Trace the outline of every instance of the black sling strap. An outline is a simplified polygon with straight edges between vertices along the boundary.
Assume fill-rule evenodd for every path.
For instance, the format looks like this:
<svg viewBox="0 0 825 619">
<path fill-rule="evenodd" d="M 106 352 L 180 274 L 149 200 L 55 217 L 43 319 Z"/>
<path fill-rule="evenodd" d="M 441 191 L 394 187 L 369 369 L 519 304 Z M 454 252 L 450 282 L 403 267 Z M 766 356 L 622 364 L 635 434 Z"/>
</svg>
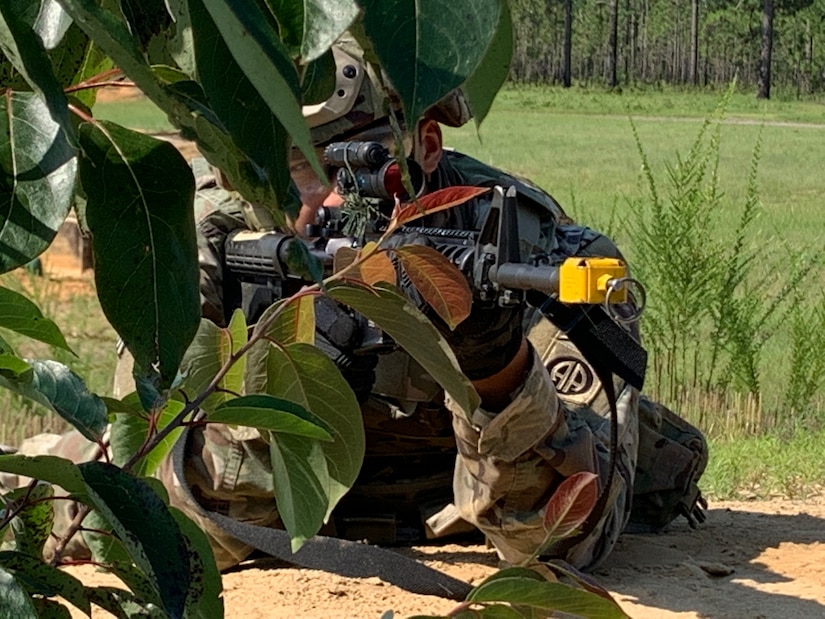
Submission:
<svg viewBox="0 0 825 619">
<path fill-rule="evenodd" d="M 647 361 L 647 354 L 643 347 L 624 329 L 608 316 L 602 307 L 597 305 L 572 307 L 559 302 L 553 297 L 532 293 L 529 300 L 542 314 L 567 335 L 569 339 L 579 350 L 591 366 L 599 379 L 608 401 L 611 415 L 609 454 L 609 470 L 607 480 L 598 497 L 595 505 L 578 534 L 564 539 L 552 547 L 555 554 L 563 554 L 588 537 L 602 518 L 615 478 L 618 450 L 618 409 L 613 380 L 614 374 L 640 391 L 643 385 Z"/>
<path fill-rule="evenodd" d="M 473 587 L 469 584 L 429 567 L 418 561 L 373 545 L 317 535 L 307 541 L 296 553 L 292 553 L 289 534 L 284 530 L 259 526 L 235 520 L 217 512 L 206 510 L 196 501 L 186 480 L 184 464 L 189 429 L 185 428 L 172 451 L 174 472 L 192 506 L 196 506 L 199 513 L 233 537 L 276 558 L 300 567 L 331 572 L 342 576 L 360 578 L 375 577 L 414 593 L 425 595 L 433 595 L 462 602 Z"/>
</svg>

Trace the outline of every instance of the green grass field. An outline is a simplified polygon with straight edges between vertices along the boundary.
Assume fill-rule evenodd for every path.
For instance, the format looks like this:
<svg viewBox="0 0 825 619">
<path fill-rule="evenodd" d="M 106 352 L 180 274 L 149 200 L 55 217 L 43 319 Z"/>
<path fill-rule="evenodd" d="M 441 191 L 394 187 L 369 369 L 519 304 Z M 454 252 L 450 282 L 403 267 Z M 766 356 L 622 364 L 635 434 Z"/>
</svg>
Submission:
<svg viewBox="0 0 825 619">
<path fill-rule="evenodd" d="M 632 116 L 661 193 L 667 193 L 666 166 L 677 163 L 677 153 L 686 154 L 705 118 L 718 106 L 721 94 L 656 91 L 612 94 L 574 89 L 510 88 L 502 92 L 478 134 L 473 126 L 445 130 L 445 144 L 528 178 L 552 193 L 578 221 L 611 231 L 621 241 L 627 238 L 627 200 L 645 199 L 645 191 L 640 185 L 641 162 L 630 125 Z M 755 226 L 756 241 L 761 244 L 757 272 L 767 274 L 763 285 L 774 290 L 787 272 L 783 247 L 786 243 L 797 253 L 818 250 L 825 217 L 825 103 L 777 101 L 759 103 L 750 95 L 732 94 L 721 129 L 719 183 L 726 196 L 705 233 L 723 238 L 726 230 L 736 226 L 746 186 L 751 158 L 760 130 L 763 136 L 758 178 L 761 213 Z M 797 498 L 821 489 L 823 422 L 822 387 L 816 413 L 759 437 L 759 427 L 742 434 L 735 423 L 729 423 L 731 410 L 707 410 L 702 424 L 713 432 L 712 455 L 704 486 L 712 497 L 785 495 Z M 76 294 L 56 303 L 55 292 L 42 286 L 35 299 L 63 328 L 79 356 L 59 358 L 87 378 L 91 388 L 107 395 L 114 365 L 114 334 L 103 318 L 95 299 Z M 96 106 L 94 114 L 136 128 L 155 132 L 170 129 L 163 115 L 149 103 L 141 101 Z M 35 426 L 27 425 L 33 407 L 4 395 L 1 441 L 14 442 Z M 787 339 L 780 338 L 766 349 L 763 360 L 765 396 L 779 393 L 782 386 L 778 370 L 787 362 Z M 802 284 L 813 295 L 823 287 L 819 273 Z M 791 412 L 773 410 L 774 417 Z"/>
</svg>

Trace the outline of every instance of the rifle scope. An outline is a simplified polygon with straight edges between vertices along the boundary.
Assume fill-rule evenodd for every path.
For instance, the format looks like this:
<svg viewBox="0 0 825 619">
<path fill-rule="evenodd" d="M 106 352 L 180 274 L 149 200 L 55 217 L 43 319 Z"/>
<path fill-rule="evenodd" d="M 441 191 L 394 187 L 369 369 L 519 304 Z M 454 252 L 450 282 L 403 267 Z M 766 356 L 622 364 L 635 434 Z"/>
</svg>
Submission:
<svg viewBox="0 0 825 619">
<path fill-rule="evenodd" d="M 397 197 L 401 201 L 409 200 L 410 196 L 404 183 L 401 167 L 385 146 L 378 142 L 351 141 L 330 143 L 324 150 L 325 163 L 338 169 L 336 178 L 339 192 L 343 195 L 354 193 L 364 197 L 392 201 Z M 420 195 L 424 188 L 425 180 L 423 171 L 413 159 L 407 157 L 406 162 L 410 183 L 416 195 Z"/>
</svg>

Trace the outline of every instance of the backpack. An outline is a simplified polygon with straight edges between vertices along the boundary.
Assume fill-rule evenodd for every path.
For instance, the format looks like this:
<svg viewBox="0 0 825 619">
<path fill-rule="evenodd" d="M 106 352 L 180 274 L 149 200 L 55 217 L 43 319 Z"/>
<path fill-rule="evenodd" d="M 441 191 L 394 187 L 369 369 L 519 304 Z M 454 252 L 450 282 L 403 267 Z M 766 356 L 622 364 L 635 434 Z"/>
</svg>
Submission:
<svg viewBox="0 0 825 619">
<path fill-rule="evenodd" d="M 632 509 L 627 532 L 652 532 L 660 530 L 681 515 L 685 517 L 692 528 L 706 519 L 702 510 L 707 508 L 707 504 L 696 484 L 708 465 L 708 448 L 706 440 L 700 431 L 662 404 L 642 395 L 639 404 L 639 443 Z"/>
</svg>

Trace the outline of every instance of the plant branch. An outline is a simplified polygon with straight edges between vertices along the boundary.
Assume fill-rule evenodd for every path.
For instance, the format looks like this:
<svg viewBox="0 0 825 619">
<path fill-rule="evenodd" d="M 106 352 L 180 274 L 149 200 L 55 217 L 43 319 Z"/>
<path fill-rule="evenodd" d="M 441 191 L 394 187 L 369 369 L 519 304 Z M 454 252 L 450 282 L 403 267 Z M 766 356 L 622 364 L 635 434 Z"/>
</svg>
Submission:
<svg viewBox="0 0 825 619">
<path fill-rule="evenodd" d="M 213 393 L 220 388 L 220 383 L 232 367 L 258 342 L 265 339 L 265 335 L 269 328 L 287 305 L 292 301 L 303 296 L 310 295 L 316 296 L 322 294 L 320 287 L 316 284 L 300 291 L 291 297 L 262 322 L 246 343 L 229 357 L 204 390 L 194 399 L 186 404 L 184 408 L 174 418 L 147 441 L 141 449 L 137 452 L 124 464 L 123 469 L 129 472 L 138 460 L 153 449 L 177 428 L 181 426 L 189 415 L 197 411 L 202 403 Z"/>
</svg>

